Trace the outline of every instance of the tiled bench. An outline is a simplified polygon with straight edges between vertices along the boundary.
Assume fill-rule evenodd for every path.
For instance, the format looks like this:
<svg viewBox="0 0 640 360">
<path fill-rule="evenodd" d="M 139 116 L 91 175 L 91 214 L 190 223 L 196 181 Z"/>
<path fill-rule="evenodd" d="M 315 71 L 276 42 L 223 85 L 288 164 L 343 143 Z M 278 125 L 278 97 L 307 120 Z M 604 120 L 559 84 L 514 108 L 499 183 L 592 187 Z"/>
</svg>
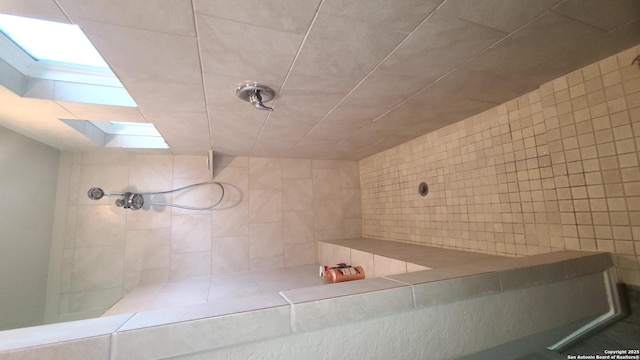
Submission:
<svg viewBox="0 0 640 360">
<path fill-rule="evenodd" d="M 483 261 L 503 259 L 499 256 L 426 246 L 366 238 L 354 238 L 352 239 L 328 240 L 318 242 L 318 256 L 320 264 L 327 265 L 345 263 L 363 267 L 367 278 L 381 277 L 412 272 L 460 265 Z"/>
<path fill-rule="evenodd" d="M 319 260 L 321 264 L 326 265 L 345 263 L 355 266 L 362 266 L 365 272 L 365 276 L 368 278 L 380 277 L 410 272 L 426 270 L 430 270 L 431 268 L 413 263 L 378 255 L 371 252 L 363 251 L 339 245 L 323 242 L 319 242 Z"/>
<path fill-rule="evenodd" d="M 89 359 L 132 359 L 161 358 L 186 355 L 185 359 L 224 358 L 247 358 L 266 351 L 287 351 L 280 359 L 312 358 L 316 352 L 333 356 L 348 350 L 358 359 L 372 356 L 367 344 L 376 344 L 377 358 L 390 358 L 395 355 L 389 352 L 399 347 L 407 352 L 405 358 L 421 358 L 427 352 L 430 358 L 454 358 L 480 351 L 523 337 L 578 322 L 588 321 L 611 312 L 611 296 L 618 291 L 611 285 L 612 261 L 609 254 L 572 251 L 564 251 L 521 258 L 476 261 L 459 266 L 451 266 L 372 279 L 283 291 L 278 295 L 253 299 L 244 299 L 158 311 L 123 315 L 0 332 L 0 359 L 78 358 Z M 509 326 L 498 326 L 505 319 L 509 318 Z M 388 337 L 399 333 L 407 335 Z"/>
</svg>

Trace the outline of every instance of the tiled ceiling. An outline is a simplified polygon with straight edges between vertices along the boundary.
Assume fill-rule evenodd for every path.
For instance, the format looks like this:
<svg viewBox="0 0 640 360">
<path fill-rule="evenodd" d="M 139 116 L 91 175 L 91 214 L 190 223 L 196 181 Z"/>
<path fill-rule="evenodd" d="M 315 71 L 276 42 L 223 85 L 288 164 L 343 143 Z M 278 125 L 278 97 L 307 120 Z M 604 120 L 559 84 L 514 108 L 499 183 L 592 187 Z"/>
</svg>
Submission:
<svg viewBox="0 0 640 360">
<path fill-rule="evenodd" d="M 7 0 L 0 2 L 0 12 L 79 24 L 139 105 L 137 110 L 18 98 L 0 87 L 0 100 L 12 103 L 13 110 L 0 109 L 0 121 L 11 128 L 61 148 L 82 149 L 95 146 L 63 125 L 37 126 L 25 120 L 36 115 L 42 125 L 46 118 L 99 116 L 103 119 L 153 122 L 176 154 L 204 154 L 209 149 L 226 154 L 337 159 L 360 159 L 490 108 L 532 90 L 542 83 L 640 43 L 640 1 L 632 0 L 258 0 Z M 235 87 L 247 81 L 257 81 L 278 90 L 276 99 L 268 104 L 274 112 L 258 111 L 235 97 Z"/>
</svg>

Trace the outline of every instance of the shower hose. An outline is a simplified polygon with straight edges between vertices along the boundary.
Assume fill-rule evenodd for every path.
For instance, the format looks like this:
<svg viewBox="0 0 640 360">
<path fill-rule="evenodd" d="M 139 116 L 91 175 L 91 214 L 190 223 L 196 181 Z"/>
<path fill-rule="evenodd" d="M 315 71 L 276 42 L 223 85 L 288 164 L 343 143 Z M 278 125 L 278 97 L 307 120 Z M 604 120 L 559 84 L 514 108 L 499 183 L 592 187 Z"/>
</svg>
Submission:
<svg viewBox="0 0 640 360">
<path fill-rule="evenodd" d="M 90 189 L 87 194 L 90 199 L 94 200 L 98 200 L 105 196 L 121 196 L 124 198 L 118 199 L 115 202 L 118 207 L 122 207 L 126 209 L 137 210 L 141 209 L 145 203 L 144 199 L 144 195 L 158 195 L 172 193 L 199 186 L 214 184 L 220 187 L 221 191 L 220 199 L 211 205 L 203 207 L 199 207 L 177 204 L 154 202 L 146 202 L 147 205 L 151 205 L 173 207 L 190 210 L 211 210 L 218 206 L 224 198 L 225 190 L 221 183 L 214 181 L 207 181 L 189 185 L 174 189 L 165 191 L 133 193 L 134 192 L 106 192 L 97 186 Z"/>
</svg>

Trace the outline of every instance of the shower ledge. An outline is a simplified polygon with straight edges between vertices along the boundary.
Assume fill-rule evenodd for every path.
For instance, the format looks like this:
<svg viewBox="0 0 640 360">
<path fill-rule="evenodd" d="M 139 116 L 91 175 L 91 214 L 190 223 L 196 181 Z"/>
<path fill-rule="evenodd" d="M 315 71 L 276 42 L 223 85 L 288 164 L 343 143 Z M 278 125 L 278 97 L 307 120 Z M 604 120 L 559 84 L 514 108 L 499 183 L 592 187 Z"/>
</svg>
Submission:
<svg viewBox="0 0 640 360">
<path fill-rule="evenodd" d="M 494 261 L 507 258 L 501 256 L 435 247 L 361 237 L 356 238 L 320 241 L 318 245 L 319 262 L 324 265 L 343 263 L 362 266 L 368 278 L 377 277 L 456 266 L 485 261 Z"/>
<path fill-rule="evenodd" d="M 428 351 L 435 358 L 451 358 L 473 353 L 545 331 L 570 326 L 548 344 L 558 341 L 587 322 L 619 313 L 612 300 L 617 297 L 611 254 L 574 251 L 563 251 L 520 258 L 504 258 L 372 279 L 283 291 L 280 299 L 270 299 L 260 305 L 238 302 L 223 308 L 207 305 L 123 315 L 0 332 L 0 359 L 27 358 L 70 358 L 71 353 L 87 359 L 125 359 L 164 358 L 205 352 L 212 356 L 219 352 L 227 358 L 247 358 L 245 353 L 277 348 L 292 353 L 281 358 L 305 358 L 299 352 L 326 346 L 353 350 L 354 341 L 366 341 L 347 334 L 369 331 L 374 341 L 387 344 L 389 349 L 395 349 L 394 341 L 404 341 L 405 337 L 389 337 L 389 333 L 406 333 L 406 322 L 414 322 L 419 329 L 432 329 L 426 343 L 426 333 L 406 339 L 406 351 Z M 506 311 L 511 316 L 507 333 L 502 326 L 488 326 L 504 317 Z M 357 356 L 366 357 L 368 347 L 362 345 Z M 300 342 L 303 346 L 283 346 Z M 538 314 L 533 322 L 530 315 L 534 312 Z M 474 334 L 483 333 L 480 341 Z M 421 357 L 418 352 L 409 357 Z M 466 316 L 472 310 L 474 317 Z M 461 326 L 468 330 L 460 333 Z"/>
</svg>

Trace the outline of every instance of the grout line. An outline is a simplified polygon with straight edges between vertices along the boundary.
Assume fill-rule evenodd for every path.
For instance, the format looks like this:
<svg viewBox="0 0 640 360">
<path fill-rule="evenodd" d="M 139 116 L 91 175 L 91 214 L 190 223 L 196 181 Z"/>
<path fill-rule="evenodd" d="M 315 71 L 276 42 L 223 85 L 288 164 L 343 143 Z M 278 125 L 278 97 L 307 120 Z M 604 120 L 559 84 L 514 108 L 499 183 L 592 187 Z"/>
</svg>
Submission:
<svg viewBox="0 0 640 360">
<path fill-rule="evenodd" d="M 292 72 L 293 68 L 296 63 L 305 44 L 312 28 L 315 23 L 324 0 L 320 0 L 320 2 L 317 8 L 313 18 L 309 25 L 300 45 L 284 79 L 278 90 L 278 93 L 281 92 L 290 76 Z M 254 150 L 262 135 L 270 118 L 272 112 L 275 111 L 275 107 L 278 101 L 277 95 L 272 107 L 274 110 L 270 111 L 262 126 L 258 135 L 249 153 L 251 155 L 253 155 Z"/>
<path fill-rule="evenodd" d="M 71 19 L 69 15 L 64 9 L 61 5 L 59 0 L 53 0 L 55 4 L 60 10 L 70 23 L 74 23 Z"/>
<path fill-rule="evenodd" d="M 210 116 L 207 99 L 207 90 L 205 84 L 205 76 L 203 63 L 202 56 L 202 48 L 200 42 L 200 35 L 199 31 L 197 18 L 196 13 L 196 9 L 195 0 L 191 0 L 191 4 L 193 16 L 195 36 L 197 49 L 198 53 L 198 58 L 200 67 L 201 81 L 203 92 L 206 118 L 208 126 L 209 131 L 210 143 L 210 148 L 213 149 L 213 134 Z"/>
<path fill-rule="evenodd" d="M 391 108 L 369 122 L 358 128 L 360 129 L 367 125 L 377 121 L 392 111 L 403 105 L 427 89 L 433 86 L 447 76 L 456 71 L 461 67 L 501 43 L 514 33 L 531 23 L 540 17 L 551 11 L 552 10 L 546 10 L 540 14 L 511 32 L 506 34 L 505 36 L 480 52 L 459 65 L 414 94 Z M 360 82 L 337 104 L 306 133 L 305 136 L 309 134 L 323 120 L 340 105 L 344 102 L 346 98 L 360 86 L 371 74 L 374 71 L 390 56 L 395 52 L 398 47 L 396 47 Z M 402 45 L 407 39 L 410 36 L 425 22 L 434 14 L 436 10 L 442 6 L 446 0 L 445 0 L 424 19 L 398 46 Z"/>
<path fill-rule="evenodd" d="M 115 352 L 117 345 L 117 337 L 115 336 L 123 326 L 127 324 L 137 313 L 132 313 L 131 316 L 116 329 L 112 332 L 110 337 L 109 358 L 111 360 L 115 360 L 116 358 L 116 350 Z"/>
<path fill-rule="evenodd" d="M 279 291 L 278 294 L 287 301 L 290 305 L 290 324 L 291 332 L 296 332 L 295 317 L 295 308 L 294 303 L 285 296 L 282 292 L 283 291 Z"/>
<path fill-rule="evenodd" d="M 389 52 L 370 72 L 365 75 L 363 79 L 359 82 L 331 109 L 320 119 L 315 123 L 313 127 L 306 132 L 304 136 L 308 135 L 311 131 L 315 128 L 348 98 L 351 94 L 355 92 L 366 79 L 370 77 L 371 74 L 381 66 L 383 62 L 387 60 L 390 56 L 394 54 L 396 50 L 410 38 L 423 24 L 431 18 L 436 11 L 438 9 L 447 1 L 444 0 L 425 17 L 411 32 L 406 35 L 404 39 Z M 301 142 L 299 141 L 295 144 L 297 145 Z"/>
<path fill-rule="evenodd" d="M 416 301 L 415 289 L 414 285 L 409 283 L 394 279 L 390 278 L 386 276 L 384 276 L 380 278 L 382 278 L 395 282 L 405 285 L 410 287 L 412 296 L 412 302 L 413 308 L 417 308 Z"/>
<path fill-rule="evenodd" d="M 496 46 L 506 40 L 510 36 L 534 21 L 540 17 L 551 11 L 552 10 L 546 10 L 540 14 L 511 32 L 506 34 L 505 36 L 475 55 L 470 58 L 442 76 L 437 79 L 433 82 L 424 88 L 418 91 L 413 95 L 390 109 L 376 118 L 370 122 L 375 122 L 390 112 L 401 106 L 427 89 L 431 87 L 441 80 L 459 69 L 464 65 L 470 62 Z M 483 26 L 485 25 L 475 24 L 478 25 Z"/>
</svg>

